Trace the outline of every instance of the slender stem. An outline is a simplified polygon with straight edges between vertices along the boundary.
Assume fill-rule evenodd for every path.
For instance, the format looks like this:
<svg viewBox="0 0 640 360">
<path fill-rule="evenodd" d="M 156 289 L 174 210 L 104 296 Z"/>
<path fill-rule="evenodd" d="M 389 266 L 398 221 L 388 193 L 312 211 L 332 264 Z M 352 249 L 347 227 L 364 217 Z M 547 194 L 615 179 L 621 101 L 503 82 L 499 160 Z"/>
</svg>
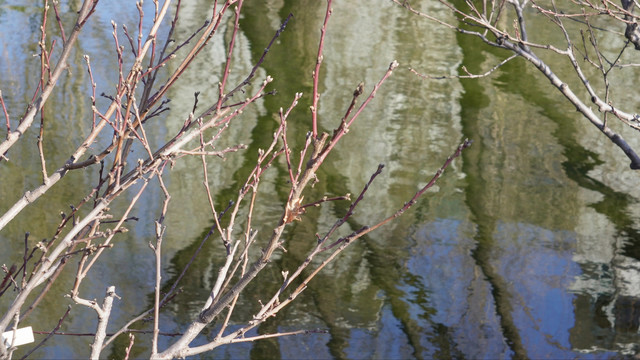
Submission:
<svg viewBox="0 0 640 360">
<path fill-rule="evenodd" d="M 327 3 L 324 21 L 321 30 L 320 40 L 319 43 L 315 69 L 313 73 L 313 88 L 311 112 L 312 116 L 312 131 L 314 139 L 318 138 L 318 120 L 317 116 L 318 110 L 318 102 L 320 97 L 319 90 L 319 78 L 320 68 L 323 61 L 323 53 L 324 43 L 328 21 L 332 13 L 332 7 L 331 9 L 332 0 L 327 0 Z"/>
</svg>

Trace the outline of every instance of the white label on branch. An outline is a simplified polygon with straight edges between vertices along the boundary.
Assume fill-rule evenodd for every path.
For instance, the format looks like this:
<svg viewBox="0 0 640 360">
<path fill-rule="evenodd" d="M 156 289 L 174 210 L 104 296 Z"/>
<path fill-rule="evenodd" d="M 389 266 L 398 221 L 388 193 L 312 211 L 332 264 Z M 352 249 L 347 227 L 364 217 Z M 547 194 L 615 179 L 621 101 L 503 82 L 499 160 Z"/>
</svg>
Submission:
<svg viewBox="0 0 640 360">
<path fill-rule="evenodd" d="M 2 338 L 4 342 L 6 347 L 13 346 L 18 346 L 33 342 L 34 342 L 34 338 L 32 328 L 31 326 L 23 328 L 14 331 L 7 331 L 2 334 Z M 14 339 L 14 334 L 15 336 L 15 342 Z"/>
</svg>

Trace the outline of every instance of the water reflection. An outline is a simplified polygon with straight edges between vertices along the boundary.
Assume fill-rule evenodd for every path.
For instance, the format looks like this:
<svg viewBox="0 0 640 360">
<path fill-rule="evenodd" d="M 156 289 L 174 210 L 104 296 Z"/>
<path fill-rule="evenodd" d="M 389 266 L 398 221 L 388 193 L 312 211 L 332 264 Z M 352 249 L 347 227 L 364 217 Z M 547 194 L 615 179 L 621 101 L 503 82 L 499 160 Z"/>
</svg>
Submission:
<svg viewBox="0 0 640 360">
<path fill-rule="evenodd" d="M 490 78 L 475 80 L 423 81 L 402 68 L 396 72 L 319 175 L 321 181 L 306 197 L 357 193 L 380 162 L 388 165 L 345 230 L 345 234 L 394 212 L 424 184 L 463 137 L 474 139 L 474 144 L 438 184 L 438 188 L 395 223 L 358 242 L 322 273 L 290 307 L 255 330 L 261 334 L 305 328 L 328 329 L 328 333 L 222 347 L 202 358 L 599 358 L 636 353 L 640 315 L 640 236 L 634 211 L 639 181 L 628 173 L 615 150 L 602 143 L 562 101 L 549 94 L 548 84 L 522 63 L 515 61 Z M 430 74 L 455 74 L 462 63 L 473 73 L 483 72 L 504 56 L 499 51 L 482 49 L 478 42 L 415 17 L 385 1 L 335 2 L 323 70 L 320 113 L 324 129 L 331 129 L 340 120 L 355 86 L 363 80 L 370 89 L 394 58 Z M 261 55 L 278 26 L 289 13 L 295 14 L 256 78 L 272 75 L 279 95 L 265 98 L 229 129 L 229 144 L 247 143 L 247 152 L 227 157 L 222 171 L 219 163 L 210 163 L 210 179 L 218 188 L 216 207 L 223 208 L 251 169 L 258 150 L 271 140 L 277 110 L 289 104 L 295 92 L 307 93 L 292 116 L 290 143 L 300 145 L 307 129 L 311 71 L 315 62 L 317 38 L 324 10 L 323 2 L 277 0 L 245 3 L 232 78 L 241 79 Z M 152 304 L 152 259 L 147 247 L 160 198 L 157 188 L 139 206 L 140 223 L 120 241 L 110 258 L 119 269 L 135 263 L 139 271 L 114 273 L 105 267 L 91 289 L 98 298 L 107 282 L 123 286 L 121 302 L 112 322 L 114 328 Z M 165 287 L 170 286 L 188 262 L 212 224 L 204 197 L 193 194 L 201 188 L 196 160 L 178 163 L 169 181 L 174 215 L 167 220 Z M 250 286 L 237 307 L 245 310 L 231 319 L 238 325 L 251 316 L 265 295 L 278 288 L 282 270 L 292 270 L 304 258 L 316 233 L 321 233 L 346 211 L 348 203 L 334 203 L 309 211 L 304 221 L 289 228 L 286 238 L 287 255 L 276 258 L 260 281 Z M 165 332 L 180 332 L 200 308 L 221 263 L 220 242 L 216 238 L 206 242 L 182 285 L 183 293 L 163 311 L 161 322 Z M 159 142 L 191 109 L 193 91 L 200 91 L 203 103 L 216 97 L 217 74 L 224 64 L 224 30 L 206 53 L 180 81 L 165 127 L 147 135 Z M 3 94 L 16 106 L 29 96 L 21 79 L 34 69 L 26 62 L 18 73 L 15 60 L 34 50 L 17 47 L 15 42 L 3 41 L 3 60 L 0 64 Z M 254 219 L 263 241 L 286 196 L 282 184 L 288 177 L 285 164 L 275 163 L 264 184 L 260 210 Z M 95 53 L 99 64 L 111 40 L 102 30 L 112 16 L 125 23 L 136 23 L 122 7 L 107 7 L 94 28 L 95 37 L 81 40 L 79 52 Z M 87 118 L 79 99 L 85 99 L 86 79 L 80 76 L 62 84 L 66 90 L 48 115 L 63 114 L 74 121 Z M 87 346 L 76 339 L 57 338 L 39 352 L 40 358 L 84 354 Z M 184 1 L 182 35 L 198 27 L 210 3 Z M 11 163 L 3 165 L 0 198 L 10 199 L 15 188 L 29 188 L 33 181 L 11 176 Z M 45 213 L 77 201 L 74 180 L 59 188 Z M 39 315 L 45 331 L 53 327 L 66 302 L 45 303 Z M 3 243 L 9 243 L 28 229 L 45 225 L 18 219 L 0 235 Z M 54 127 L 55 144 L 77 142 L 82 136 Z M 65 325 L 67 330 L 81 329 L 91 316 L 78 314 Z M 127 341 L 124 337 L 111 347 L 110 357 L 121 358 Z M 423 8 L 442 17 L 452 17 L 441 5 L 425 3 Z M 140 340 L 134 349 L 134 356 L 145 356 L 150 349 Z M 15 152 L 16 160 L 37 166 L 37 159 Z M 51 149 L 56 164 L 64 160 L 66 149 Z M 216 334 L 215 326 L 197 340 L 200 344 Z M 20 16 L 34 23 L 37 12 L 28 11 Z M 109 79 L 96 69 L 100 82 L 107 86 Z M 72 66 L 83 70 L 79 55 Z M 147 295 L 139 302 L 141 285 Z M 4 84 L 19 84 L 7 92 Z M 7 27 L 1 37 L 13 36 Z M 2 21 L 11 11 L 0 11 Z M 173 340 L 164 337 L 161 348 Z M 148 321 L 136 326 L 149 329 Z"/>
<path fill-rule="evenodd" d="M 624 193 L 616 191 L 596 178 L 586 175 L 597 166 L 611 167 L 620 172 L 626 171 L 598 159 L 602 156 L 580 145 L 589 136 L 579 137 L 571 134 L 581 133 L 575 127 L 580 122 L 568 121 L 566 107 L 544 95 L 545 84 L 538 85 L 533 79 L 522 78 L 528 72 L 516 63 L 508 67 L 500 74 L 498 86 L 513 94 L 519 94 L 538 109 L 529 110 L 528 121 L 535 111 L 534 120 L 541 114 L 558 128 L 552 132 L 556 140 L 543 141 L 548 144 L 558 143 L 566 159 L 541 157 L 540 163 L 552 161 L 545 174 L 553 174 L 562 164 L 562 174 L 581 187 L 571 191 L 572 184 L 565 179 L 555 183 L 569 189 L 554 192 L 553 198 L 546 197 L 537 190 L 533 199 L 549 199 L 547 205 L 535 205 L 527 200 L 527 208 L 554 218 L 548 226 L 567 230 L 552 237 L 553 251 L 545 250 L 543 259 L 527 253 L 519 256 L 516 262 L 504 263 L 493 253 L 497 249 L 508 254 L 514 250 L 492 246 L 493 251 L 487 250 L 485 259 L 506 266 L 499 273 L 505 281 L 496 282 L 501 295 L 507 294 L 509 299 L 500 313 L 513 320 L 502 324 L 506 334 L 516 334 L 509 343 L 520 357 L 570 357 L 587 353 L 597 357 L 612 355 L 606 351 L 614 351 L 627 354 L 635 352 L 634 348 L 637 341 L 637 325 L 628 331 L 614 324 L 633 324 L 635 320 L 637 291 L 616 301 L 611 294 L 623 291 L 625 280 L 615 283 L 610 279 L 631 279 L 638 276 L 633 266 L 625 268 L 630 271 L 621 271 L 620 264 L 637 262 L 628 256 L 637 237 L 632 218 L 628 212 L 635 199 Z M 509 282 L 527 285 L 533 276 L 544 276 L 549 285 L 537 286 L 523 297 L 517 289 L 510 289 Z M 536 181 L 538 188 L 552 189 L 558 185 L 543 181 Z M 484 235 L 495 241 L 499 225 Z M 525 146 L 548 133 L 541 131 L 528 141 Z M 613 269 L 610 275 L 594 270 L 593 260 L 597 262 L 595 269 Z M 550 275 L 547 266 L 565 271 Z M 485 93 L 486 88 L 471 87 L 475 93 Z M 527 328 L 540 330 L 540 335 L 531 334 Z M 535 312 L 522 312 L 529 308 L 541 308 Z M 529 268 L 520 268 L 521 263 L 528 264 Z M 514 212 L 518 217 L 522 218 L 523 212 Z M 565 243 L 565 249 L 554 247 Z M 525 279 L 513 274 L 528 275 Z M 550 282 L 554 277 L 562 282 Z M 534 129 L 546 128 L 535 124 Z M 511 201 L 519 197 L 508 196 Z M 530 258 L 539 259 L 531 263 Z M 528 86 L 518 86 L 526 82 Z M 467 109 L 473 113 L 480 111 Z"/>
</svg>

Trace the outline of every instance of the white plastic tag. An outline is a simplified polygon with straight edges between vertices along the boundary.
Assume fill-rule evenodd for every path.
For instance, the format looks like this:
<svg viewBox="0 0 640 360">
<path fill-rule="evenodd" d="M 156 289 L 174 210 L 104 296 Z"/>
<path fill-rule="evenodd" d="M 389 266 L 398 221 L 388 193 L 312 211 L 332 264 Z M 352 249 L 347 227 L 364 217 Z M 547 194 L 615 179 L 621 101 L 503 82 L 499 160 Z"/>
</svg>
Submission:
<svg viewBox="0 0 640 360">
<path fill-rule="evenodd" d="M 14 331 L 7 331 L 2 334 L 2 338 L 6 346 L 8 347 L 12 345 L 14 346 L 18 346 L 33 342 L 34 342 L 34 337 L 31 325 L 30 327 L 21 328 Z M 14 334 L 15 336 L 15 342 L 14 339 Z"/>
</svg>

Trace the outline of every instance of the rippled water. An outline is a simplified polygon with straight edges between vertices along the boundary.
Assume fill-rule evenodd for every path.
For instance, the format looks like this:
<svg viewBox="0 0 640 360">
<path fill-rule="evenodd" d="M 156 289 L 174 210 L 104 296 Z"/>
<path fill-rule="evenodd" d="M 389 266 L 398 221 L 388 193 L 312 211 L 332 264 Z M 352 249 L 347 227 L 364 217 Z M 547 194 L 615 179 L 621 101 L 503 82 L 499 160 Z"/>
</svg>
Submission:
<svg viewBox="0 0 640 360">
<path fill-rule="evenodd" d="M 426 182 L 465 137 L 474 140 L 473 146 L 458 159 L 432 191 L 400 219 L 358 242 L 322 273 L 288 309 L 258 329 L 259 333 L 310 328 L 329 329 L 328 334 L 317 334 L 222 347 L 202 358 L 602 358 L 638 352 L 640 316 L 640 236 L 637 220 L 638 176 L 629 170 L 625 157 L 576 114 L 533 69 L 519 59 L 503 67 L 491 77 L 473 80 L 424 80 L 407 71 L 410 66 L 427 75 L 453 75 L 464 65 L 472 72 L 484 72 L 507 55 L 413 15 L 387 1 L 335 1 L 327 39 L 322 76 L 321 125 L 327 132 L 337 125 L 357 84 L 363 80 L 369 90 L 395 58 L 401 64 L 319 174 L 321 181 L 307 197 L 358 193 L 380 162 L 387 166 L 350 222 L 347 233 L 394 213 Z M 308 128 L 311 82 L 325 2 L 270 0 L 245 3 L 232 79 L 241 80 L 261 55 L 280 23 L 291 12 L 294 16 L 258 73 L 258 79 L 271 75 L 279 95 L 266 98 L 229 129 L 227 142 L 248 144 L 247 151 L 229 156 L 222 167 L 211 166 L 211 182 L 218 187 L 217 204 L 224 205 L 251 168 L 257 149 L 268 143 L 277 124 L 273 115 L 290 103 L 295 92 L 306 93 L 290 121 L 291 142 L 299 147 Z M 111 18 L 134 29 L 137 20 L 134 6 L 127 1 L 104 1 L 78 45 L 70 73 L 60 82 L 60 92 L 45 113 L 54 120 L 46 144 L 52 166 L 60 166 L 83 137 L 88 111 L 89 85 L 81 54 L 90 54 L 100 92 L 113 90 Z M 83 293 L 101 299 L 105 286 L 116 284 L 120 296 L 110 329 L 152 305 L 153 258 L 147 244 L 154 238 L 153 221 L 158 215 L 162 194 L 154 188 L 135 211 L 140 220 L 108 253 Z M 35 53 L 40 21 L 39 2 L 0 1 L 0 88 L 16 120 L 34 90 L 39 66 Z M 168 181 L 173 198 L 164 255 L 166 284 L 171 284 L 200 242 L 211 221 L 203 195 L 198 161 L 178 162 Z M 29 231 L 33 240 L 50 237 L 61 210 L 82 199 L 76 189 L 91 183 L 96 174 L 86 171 L 69 175 L 63 183 L 0 233 L 2 264 L 21 258 L 24 232 Z M 239 304 L 249 317 L 263 295 L 279 287 L 280 271 L 294 268 L 303 259 L 317 232 L 325 231 L 348 207 L 338 203 L 314 210 L 287 232 L 287 255 L 276 258 L 260 282 L 252 285 Z M 225 43 L 218 38 L 168 96 L 173 99 L 165 126 L 148 135 L 160 142 L 191 109 L 193 91 L 201 91 L 203 101 L 215 98 L 225 55 Z M 162 311 L 162 331 L 179 333 L 202 306 L 223 257 L 214 243 L 205 248 L 177 301 Z M 20 169 L 39 166 L 33 140 L 11 150 L 9 163 L 0 164 L 0 210 L 5 211 L 21 193 L 38 185 L 39 173 L 24 176 Z M 288 177 L 285 164 L 276 164 L 267 178 L 256 220 L 266 237 L 286 196 L 280 186 Z M 70 274 L 25 325 L 50 332 L 71 301 L 64 296 L 71 280 Z M 86 339 L 56 336 L 35 357 L 85 357 L 88 348 Z M 178 37 L 200 26 L 209 10 L 209 1 L 184 1 Z M 92 332 L 93 315 L 76 306 L 62 330 L 69 332 Z M 453 16 L 440 4 L 429 0 L 422 10 L 451 21 Z M 109 349 L 109 357 L 120 358 L 128 340 L 124 338 Z M 542 19 L 535 36 L 554 38 Z M 142 339 L 133 352 L 143 357 L 149 350 Z M 61 2 L 67 19 L 73 18 L 72 4 Z M 619 78 L 625 88 L 634 88 L 635 79 Z M 603 39 L 615 50 L 621 39 Z M 568 72 L 568 64 L 550 61 Z M 5 294 L 0 309 L 9 305 Z M 26 135 L 35 140 L 36 130 Z"/>
</svg>

